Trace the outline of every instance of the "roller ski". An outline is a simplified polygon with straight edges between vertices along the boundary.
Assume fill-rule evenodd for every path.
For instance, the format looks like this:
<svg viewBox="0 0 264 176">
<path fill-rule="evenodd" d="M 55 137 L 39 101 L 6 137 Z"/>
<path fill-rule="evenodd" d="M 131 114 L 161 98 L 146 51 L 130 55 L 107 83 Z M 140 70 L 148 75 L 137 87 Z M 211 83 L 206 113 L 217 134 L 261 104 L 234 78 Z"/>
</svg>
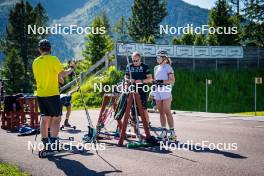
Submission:
<svg viewBox="0 0 264 176">
<path fill-rule="evenodd" d="M 52 156 L 56 156 L 57 154 L 66 153 L 70 153 L 74 151 L 70 150 L 66 150 L 62 149 L 56 150 L 50 150 L 42 149 L 44 150 L 40 150 L 38 153 L 39 158 L 47 158 Z M 75 149 L 80 152 L 84 152 L 84 150 L 81 150 Z"/>
<path fill-rule="evenodd" d="M 97 139 L 102 140 L 110 140 L 114 139 L 118 140 L 120 136 L 119 132 L 118 131 L 118 130 L 114 132 L 103 131 L 102 133 L 102 131 L 97 135 Z"/>
<path fill-rule="evenodd" d="M 38 154 L 39 158 L 46 158 L 50 156 L 53 156 L 60 153 L 65 152 L 64 150 L 47 150 L 43 149 L 45 150 L 40 150 Z"/>
<path fill-rule="evenodd" d="M 74 141 L 74 137 L 71 136 L 67 138 L 57 138 L 61 141 Z"/>
<path fill-rule="evenodd" d="M 39 158 L 46 158 L 58 155 L 59 154 L 66 153 L 70 153 L 74 151 L 77 151 L 81 153 L 85 152 L 84 148 L 83 150 L 78 149 L 70 150 L 65 150 L 61 148 L 63 147 L 59 148 L 58 150 L 48 150 L 44 149 L 39 151 L 38 154 Z"/>
<path fill-rule="evenodd" d="M 39 158 L 47 158 L 47 157 L 63 151 L 60 143 L 58 138 L 50 138 L 52 139 L 45 138 L 47 139 L 42 139 L 42 140 L 44 147 L 42 151 L 41 149 L 38 153 Z"/>
<path fill-rule="evenodd" d="M 72 137 L 70 137 L 65 139 L 59 138 L 51 138 L 43 142 L 44 148 L 44 149 L 39 151 L 38 154 L 39 158 L 46 158 L 50 156 L 54 156 L 58 154 L 65 153 L 73 152 L 74 151 L 82 152 L 85 150 L 80 150 L 76 148 L 77 149 L 70 149 L 72 148 L 67 149 L 63 148 L 63 144 L 59 141 L 74 141 L 74 138 Z M 65 147 L 67 147 L 67 145 L 64 146 Z"/>
<path fill-rule="evenodd" d="M 63 130 L 65 128 L 69 128 L 75 130 L 76 130 L 76 126 L 73 126 L 69 124 L 69 123 L 67 118 L 64 123 L 60 128 L 60 130 Z"/>
</svg>

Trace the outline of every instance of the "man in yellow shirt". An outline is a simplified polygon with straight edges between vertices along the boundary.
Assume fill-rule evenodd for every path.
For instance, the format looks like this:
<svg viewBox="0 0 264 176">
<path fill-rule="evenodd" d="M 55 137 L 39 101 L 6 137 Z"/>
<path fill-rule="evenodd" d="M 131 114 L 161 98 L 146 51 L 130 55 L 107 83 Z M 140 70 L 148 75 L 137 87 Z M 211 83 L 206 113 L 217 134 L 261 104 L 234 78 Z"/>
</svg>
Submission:
<svg viewBox="0 0 264 176">
<path fill-rule="evenodd" d="M 40 130 L 43 144 L 47 147 L 47 144 L 51 143 L 51 144 L 55 143 L 58 135 L 60 125 L 62 108 L 60 103 L 59 86 L 59 77 L 63 78 L 67 76 L 73 72 L 75 66 L 73 65 L 68 69 L 64 71 L 62 65 L 57 57 L 51 55 L 51 43 L 46 39 L 44 39 L 39 42 L 39 51 L 41 55 L 35 59 L 32 66 L 33 68 L 34 77 L 36 81 L 37 89 L 37 96 L 41 115 Z M 51 139 L 48 138 L 48 128 L 50 127 Z"/>
</svg>

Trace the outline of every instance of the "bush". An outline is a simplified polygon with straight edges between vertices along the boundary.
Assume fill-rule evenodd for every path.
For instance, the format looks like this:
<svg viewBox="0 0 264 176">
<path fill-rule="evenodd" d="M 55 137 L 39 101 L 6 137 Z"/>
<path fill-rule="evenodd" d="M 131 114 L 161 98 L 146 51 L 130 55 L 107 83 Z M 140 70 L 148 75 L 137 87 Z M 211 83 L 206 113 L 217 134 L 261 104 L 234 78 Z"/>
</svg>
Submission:
<svg viewBox="0 0 264 176">
<path fill-rule="evenodd" d="M 122 79 L 123 73 L 120 71 L 115 68 L 117 67 L 111 66 L 100 75 L 98 76 L 91 76 L 81 87 L 81 89 L 84 95 L 84 99 L 87 106 L 92 107 L 98 107 L 101 105 L 104 92 L 100 92 L 98 91 L 94 92 L 94 86 L 95 84 L 99 85 L 101 82 L 102 86 L 107 85 L 113 85 L 115 84 Z M 83 106 L 82 101 L 80 97 L 80 94 L 81 93 L 77 92 L 73 94 L 72 98 L 72 102 L 73 106 L 78 108 Z"/>
</svg>

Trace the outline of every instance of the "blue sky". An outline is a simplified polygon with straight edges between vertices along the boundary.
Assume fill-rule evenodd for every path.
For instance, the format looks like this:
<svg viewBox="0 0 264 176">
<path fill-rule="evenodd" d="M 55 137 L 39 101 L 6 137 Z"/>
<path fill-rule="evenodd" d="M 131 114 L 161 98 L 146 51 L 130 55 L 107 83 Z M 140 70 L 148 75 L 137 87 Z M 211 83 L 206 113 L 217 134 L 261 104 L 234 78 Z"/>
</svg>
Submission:
<svg viewBox="0 0 264 176">
<path fill-rule="evenodd" d="M 198 5 L 200 7 L 209 9 L 214 6 L 214 4 L 216 0 L 182 0 L 184 1 L 191 4 L 196 5 Z"/>
</svg>

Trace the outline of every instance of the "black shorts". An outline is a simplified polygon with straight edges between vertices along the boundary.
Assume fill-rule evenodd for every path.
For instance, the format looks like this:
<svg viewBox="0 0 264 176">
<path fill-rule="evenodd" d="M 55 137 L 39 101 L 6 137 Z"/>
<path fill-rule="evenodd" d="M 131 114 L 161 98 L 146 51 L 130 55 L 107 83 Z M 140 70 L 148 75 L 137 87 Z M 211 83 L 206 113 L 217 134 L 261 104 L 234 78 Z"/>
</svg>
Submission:
<svg viewBox="0 0 264 176">
<path fill-rule="evenodd" d="M 56 96 L 42 97 L 36 97 L 38 98 L 38 102 L 41 115 L 42 116 L 61 116 L 62 108 L 60 101 L 60 96 L 58 95 L 54 95 Z"/>
</svg>

